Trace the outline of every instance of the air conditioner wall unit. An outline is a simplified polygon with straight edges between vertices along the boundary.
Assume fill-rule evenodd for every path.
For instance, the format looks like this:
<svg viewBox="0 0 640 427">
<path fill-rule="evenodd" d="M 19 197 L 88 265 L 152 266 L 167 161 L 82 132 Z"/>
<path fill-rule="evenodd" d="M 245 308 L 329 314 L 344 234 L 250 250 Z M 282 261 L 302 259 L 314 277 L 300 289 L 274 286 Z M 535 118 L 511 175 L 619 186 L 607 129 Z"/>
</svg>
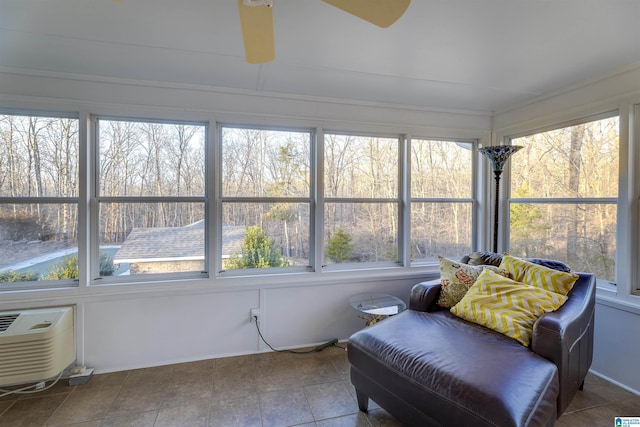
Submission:
<svg viewBox="0 0 640 427">
<path fill-rule="evenodd" d="M 57 376 L 75 360 L 74 307 L 49 308 L 0 312 L 0 386 L 38 382 Z"/>
</svg>

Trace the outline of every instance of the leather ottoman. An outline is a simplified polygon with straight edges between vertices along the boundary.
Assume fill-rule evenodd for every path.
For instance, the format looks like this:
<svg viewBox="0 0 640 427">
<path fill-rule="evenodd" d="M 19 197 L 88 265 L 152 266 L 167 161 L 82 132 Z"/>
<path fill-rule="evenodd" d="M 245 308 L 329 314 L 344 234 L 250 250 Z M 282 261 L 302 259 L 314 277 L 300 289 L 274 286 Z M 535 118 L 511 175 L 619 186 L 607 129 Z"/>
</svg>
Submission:
<svg viewBox="0 0 640 427">
<path fill-rule="evenodd" d="M 483 327 L 457 318 L 448 311 L 424 312 L 409 310 L 356 333 L 350 339 L 348 355 L 351 366 L 351 380 L 356 389 L 360 409 L 366 412 L 369 397 L 408 426 L 444 425 L 449 426 L 553 426 L 556 419 L 556 401 L 560 390 L 556 365 L 512 339 Z"/>
</svg>

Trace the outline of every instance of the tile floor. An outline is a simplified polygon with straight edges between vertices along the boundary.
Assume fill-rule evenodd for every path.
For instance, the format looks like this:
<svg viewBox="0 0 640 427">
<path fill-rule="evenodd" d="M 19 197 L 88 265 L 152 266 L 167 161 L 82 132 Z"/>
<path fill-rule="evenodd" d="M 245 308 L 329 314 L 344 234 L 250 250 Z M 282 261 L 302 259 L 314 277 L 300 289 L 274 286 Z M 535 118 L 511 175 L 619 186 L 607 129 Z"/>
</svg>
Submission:
<svg viewBox="0 0 640 427">
<path fill-rule="evenodd" d="M 275 426 L 352 427 L 401 426 L 399 422 L 372 402 L 368 414 L 360 413 L 348 377 L 349 364 L 344 349 L 333 347 L 320 352 L 303 355 L 284 353 L 267 353 L 150 368 L 94 376 L 87 385 L 70 387 L 61 382 L 49 390 L 34 395 L 6 396 L 0 399 L 0 427 L 43 426 L 110 427 L 140 426 L 219 427 L 249 426 L 268 427 Z M 613 417 L 617 415 L 640 415 L 640 398 L 590 374 L 584 391 L 578 393 L 566 414 L 557 421 L 556 426 L 613 426 Z"/>
</svg>

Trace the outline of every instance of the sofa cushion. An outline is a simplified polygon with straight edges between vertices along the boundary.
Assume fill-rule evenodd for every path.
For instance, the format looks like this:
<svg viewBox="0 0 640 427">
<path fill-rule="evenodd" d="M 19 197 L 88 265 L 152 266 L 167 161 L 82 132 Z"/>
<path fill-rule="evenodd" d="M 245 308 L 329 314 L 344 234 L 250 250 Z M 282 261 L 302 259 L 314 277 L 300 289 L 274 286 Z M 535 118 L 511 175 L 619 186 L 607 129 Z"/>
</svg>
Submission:
<svg viewBox="0 0 640 427">
<path fill-rule="evenodd" d="M 440 275 L 442 288 L 437 303 L 440 307 L 450 308 L 459 302 L 473 284 L 483 270 L 487 268 L 506 277 L 509 277 L 509 272 L 494 266 L 472 266 L 440 256 L 439 255 Z"/>
<path fill-rule="evenodd" d="M 514 280 L 564 295 L 567 295 L 579 277 L 576 273 L 563 272 L 532 263 L 522 259 L 517 258 L 505 253 L 500 264 L 500 268 L 502 268 L 509 272 Z"/>
<path fill-rule="evenodd" d="M 489 270 L 484 270 L 476 281 L 459 303 L 450 309 L 454 315 L 504 334 L 518 341 L 525 346 L 529 346 L 533 326 L 538 317 L 547 312 L 555 311 L 567 300 L 566 296 L 537 287 L 527 285 L 496 274 Z"/>
</svg>

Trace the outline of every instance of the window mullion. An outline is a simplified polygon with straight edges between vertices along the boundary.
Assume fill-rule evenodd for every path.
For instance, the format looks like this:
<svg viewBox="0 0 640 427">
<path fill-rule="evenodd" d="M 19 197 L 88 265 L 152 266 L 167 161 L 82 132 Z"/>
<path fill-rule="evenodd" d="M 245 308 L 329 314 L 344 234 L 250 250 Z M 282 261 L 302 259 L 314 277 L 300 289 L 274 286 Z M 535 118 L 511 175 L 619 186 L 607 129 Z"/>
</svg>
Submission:
<svg viewBox="0 0 640 427">
<path fill-rule="evenodd" d="M 321 127 L 317 127 L 312 153 L 315 153 L 312 163 L 312 168 L 311 172 L 315 185 L 312 191 L 312 197 L 315 201 L 315 210 L 313 208 L 312 227 L 313 231 L 310 244 L 313 248 L 313 253 L 311 254 L 312 266 L 316 271 L 320 271 L 324 262 L 324 232 L 325 210 L 325 164 L 324 129 Z M 312 209 L 314 204 L 312 202 Z"/>
</svg>

